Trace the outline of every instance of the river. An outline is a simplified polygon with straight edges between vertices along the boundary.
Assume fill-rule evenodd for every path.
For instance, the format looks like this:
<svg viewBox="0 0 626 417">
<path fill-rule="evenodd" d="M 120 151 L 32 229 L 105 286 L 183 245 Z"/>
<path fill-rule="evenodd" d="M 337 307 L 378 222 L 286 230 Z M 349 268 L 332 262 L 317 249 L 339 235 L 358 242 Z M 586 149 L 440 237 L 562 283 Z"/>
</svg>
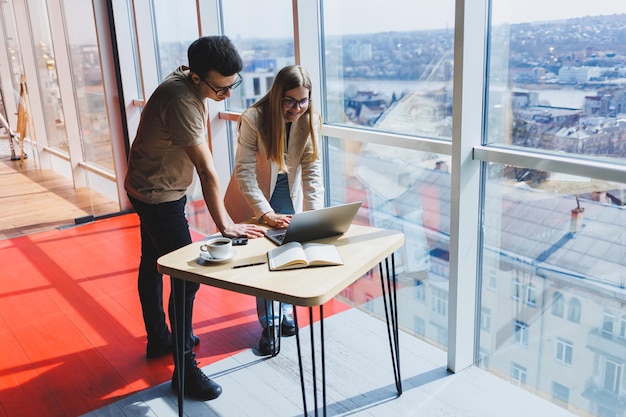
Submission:
<svg viewBox="0 0 626 417">
<path fill-rule="evenodd" d="M 329 92 L 337 92 L 342 91 L 348 95 L 354 95 L 358 91 L 368 91 L 377 92 L 390 98 L 394 92 L 398 98 L 403 92 L 416 91 L 429 91 L 438 90 L 442 88 L 451 88 L 451 83 L 396 80 L 349 80 L 339 81 L 335 80 L 328 83 L 328 88 Z M 557 87 L 546 89 L 542 85 L 542 89 L 538 89 L 519 87 L 515 88 L 522 90 L 537 91 L 539 94 L 539 103 L 542 105 L 547 105 L 555 107 L 561 107 L 582 109 L 585 96 L 596 96 L 596 91 L 578 89 L 565 87 L 561 88 Z"/>
</svg>

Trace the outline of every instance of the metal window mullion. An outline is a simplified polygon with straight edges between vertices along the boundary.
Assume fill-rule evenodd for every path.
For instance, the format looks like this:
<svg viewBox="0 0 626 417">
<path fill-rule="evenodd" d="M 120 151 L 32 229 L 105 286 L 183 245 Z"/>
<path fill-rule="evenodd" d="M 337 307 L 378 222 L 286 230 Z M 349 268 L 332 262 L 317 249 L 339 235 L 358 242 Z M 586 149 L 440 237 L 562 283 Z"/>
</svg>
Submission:
<svg viewBox="0 0 626 417">
<path fill-rule="evenodd" d="M 71 58 L 70 43 L 66 35 L 65 21 L 62 0 L 47 0 L 48 14 L 52 43 L 54 48 L 55 62 L 58 79 L 58 83 L 68 143 L 71 168 L 75 187 L 89 187 L 87 174 L 80 165 L 84 160 L 82 140 L 83 136 L 79 114 L 79 108 L 74 81 Z"/>
<path fill-rule="evenodd" d="M 486 52 L 487 0 L 456 0 L 455 19 L 453 113 L 452 163 L 451 178 L 450 252 L 448 328 L 448 368 L 455 373 L 473 364 L 478 351 L 477 344 L 478 325 L 477 314 L 479 302 L 479 229 L 480 207 L 484 199 L 480 198 L 481 188 L 481 162 L 473 159 L 473 148 L 480 145 L 483 134 Z"/>
<path fill-rule="evenodd" d="M 614 161 L 585 158 L 581 158 L 576 155 L 560 155 L 553 153 L 528 150 L 491 145 L 489 146 L 476 146 L 473 152 L 474 159 L 487 162 L 511 165 L 550 172 L 554 172 L 623 183 L 626 176 L 626 166 L 618 160 Z"/>
</svg>

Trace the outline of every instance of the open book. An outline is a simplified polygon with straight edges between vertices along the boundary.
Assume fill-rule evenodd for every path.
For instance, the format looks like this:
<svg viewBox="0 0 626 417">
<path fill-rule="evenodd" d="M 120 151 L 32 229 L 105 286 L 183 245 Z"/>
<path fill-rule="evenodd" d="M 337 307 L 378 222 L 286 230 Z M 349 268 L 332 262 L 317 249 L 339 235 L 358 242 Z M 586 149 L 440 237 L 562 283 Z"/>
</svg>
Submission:
<svg viewBox="0 0 626 417">
<path fill-rule="evenodd" d="M 301 268 L 312 266 L 344 265 L 337 248 L 331 244 L 309 243 L 289 242 L 273 249 L 267 252 L 269 267 L 271 271 Z"/>
</svg>

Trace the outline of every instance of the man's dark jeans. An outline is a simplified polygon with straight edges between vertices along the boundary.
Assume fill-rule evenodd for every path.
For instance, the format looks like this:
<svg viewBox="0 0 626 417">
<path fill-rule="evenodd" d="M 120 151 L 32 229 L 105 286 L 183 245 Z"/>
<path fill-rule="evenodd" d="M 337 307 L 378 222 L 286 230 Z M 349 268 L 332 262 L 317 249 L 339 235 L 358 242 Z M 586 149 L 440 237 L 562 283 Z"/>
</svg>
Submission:
<svg viewBox="0 0 626 417">
<path fill-rule="evenodd" d="M 163 304 L 163 282 L 162 275 L 157 269 L 157 260 L 160 256 L 187 245 L 192 242 L 188 222 L 185 216 L 186 197 L 170 202 L 155 204 L 148 204 L 140 201 L 129 195 L 129 199 L 140 219 L 141 247 L 141 257 L 138 276 L 138 288 L 146 331 L 149 343 L 159 343 L 165 341 L 169 336 L 169 331 L 165 319 Z M 184 345 L 184 364 L 190 364 L 196 359 L 193 350 L 194 344 L 192 338 L 192 313 L 195 296 L 200 284 L 171 277 L 171 293 L 168 311 L 173 334 L 181 328 L 185 328 Z M 173 294 L 175 298 L 175 309 L 172 308 Z"/>
</svg>

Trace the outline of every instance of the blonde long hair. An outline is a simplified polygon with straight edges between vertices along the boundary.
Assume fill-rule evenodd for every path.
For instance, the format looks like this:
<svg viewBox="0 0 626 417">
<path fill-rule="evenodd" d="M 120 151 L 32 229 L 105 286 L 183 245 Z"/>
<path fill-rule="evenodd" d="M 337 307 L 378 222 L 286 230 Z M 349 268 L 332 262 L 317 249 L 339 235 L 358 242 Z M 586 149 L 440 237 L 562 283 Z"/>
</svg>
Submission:
<svg viewBox="0 0 626 417">
<path fill-rule="evenodd" d="M 262 124 L 260 131 L 262 140 L 268 152 L 269 159 L 279 165 L 281 171 L 286 170 L 284 158 L 286 133 L 282 99 L 285 92 L 298 87 L 303 87 L 309 89 L 309 107 L 301 117 L 307 117 L 313 149 L 312 159 L 317 159 L 318 149 L 316 133 L 314 129 L 313 111 L 311 99 L 312 83 L 309 74 L 301 65 L 291 65 L 283 68 L 278 72 L 270 89 L 263 97 L 251 106 L 260 109 Z"/>
</svg>

